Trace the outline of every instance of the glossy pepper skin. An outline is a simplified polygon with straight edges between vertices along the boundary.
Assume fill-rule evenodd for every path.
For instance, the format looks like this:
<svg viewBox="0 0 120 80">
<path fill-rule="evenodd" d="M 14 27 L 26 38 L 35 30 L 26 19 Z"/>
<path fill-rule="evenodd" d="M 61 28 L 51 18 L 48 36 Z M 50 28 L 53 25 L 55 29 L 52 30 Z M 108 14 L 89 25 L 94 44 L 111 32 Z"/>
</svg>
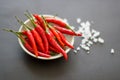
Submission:
<svg viewBox="0 0 120 80">
<path fill-rule="evenodd" d="M 62 54 L 66 61 L 68 58 L 68 57 L 66 53 L 59 45 L 55 40 L 52 36 L 51 38 L 51 33 L 50 35 L 49 31 L 47 31 L 46 34 L 48 40 L 51 46 L 53 46 L 56 50 L 57 48 L 57 52 L 58 51 Z"/>
<path fill-rule="evenodd" d="M 34 51 L 31 46 L 30 46 L 28 41 L 21 36 L 20 38 L 21 38 L 22 43 L 27 50 L 30 51 L 30 52 L 35 54 Z M 45 57 L 45 58 L 49 58 L 51 56 L 49 55 L 38 51 L 38 56 Z"/>
<path fill-rule="evenodd" d="M 32 33 L 35 40 L 35 41 L 40 48 L 42 53 L 43 51 L 45 54 L 45 49 L 43 44 L 42 39 L 39 35 L 35 29 L 35 28 L 31 30 L 31 34 Z"/>
<path fill-rule="evenodd" d="M 29 39 L 31 46 L 36 56 L 37 58 L 38 56 L 38 50 L 36 45 L 35 40 L 32 33 L 29 31 L 24 31 L 24 35 Z"/>
<path fill-rule="evenodd" d="M 45 53 L 45 47 L 44 47 L 42 39 L 40 35 L 39 35 L 41 33 L 37 30 L 40 29 L 39 25 L 36 24 L 35 21 L 32 16 L 28 11 L 27 14 L 24 15 L 30 20 L 31 24 L 32 23 L 34 28 L 32 30 L 29 26 L 28 28 L 27 26 L 28 30 L 29 28 L 32 33 L 39 47 L 40 50 L 41 48 L 41 51 Z M 39 32 L 39 34 L 38 33 Z"/>
<path fill-rule="evenodd" d="M 69 43 L 65 37 L 61 32 L 57 31 L 60 36 L 62 41 L 63 41 L 65 45 L 72 49 L 74 49 L 74 47 Z"/>
<path fill-rule="evenodd" d="M 45 27 L 44 22 L 42 18 L 42 17 L 37 14 L 33 14 L 33 15 L 38 22 L 39 26 L 40 24 L 41 26 L 45 31 Z"/>
<path fill-rule="evenodd" d="M 68 58 L 67 54 L 60 46 L 52 36 L 48 27 L 49 26 L 44 17 L 42 15 L 43 22 L 44 20 L 44 25 L 47 39 L 48 39 L 49 44 L 53 47 L 58 51 L 60 52 L 58 53 L 61 53 L 65 59 L 66 60 L 68 60 Z"/>
<path fill-rule="evenodd" d="M 48 26 L 51 31 L 54 35 L 61 46 L 63 49 L 65 45 L 62 41 L 59 34 L 58 34 L 56 29 L 50 25 Z"/>
<path fill-rule="evenodd" d="M 71 29 L 69 25 L 68 25 L 64 22 L 54 17 L 49 17 L 45 19 L 47 20 L 46 21 L 49 23 L 53 23 L 65 28 Z"/>
<path fill-rule="evenodd" d="M 54 28 L 55 28 L 62 33 L 74 36 L 81 36 L 83 34 L 79 33 L 76 33 L 69 29 L 63 28 L 57 25 L 53 24 L 52 24 Z"/>
<path fill-rule="evenodd" d="M 49 46 L 47 38 L 45 34 L 45 32 L 41 26 L 37 23 L 36 24 L 35 30 L 38 32 L 39 36 L 41 36 L 43 44 L 44 44 L 45 52 L 46 53 L 48 54 L 49 53 L 48 48 L 49 50 Z"/>
</svg>

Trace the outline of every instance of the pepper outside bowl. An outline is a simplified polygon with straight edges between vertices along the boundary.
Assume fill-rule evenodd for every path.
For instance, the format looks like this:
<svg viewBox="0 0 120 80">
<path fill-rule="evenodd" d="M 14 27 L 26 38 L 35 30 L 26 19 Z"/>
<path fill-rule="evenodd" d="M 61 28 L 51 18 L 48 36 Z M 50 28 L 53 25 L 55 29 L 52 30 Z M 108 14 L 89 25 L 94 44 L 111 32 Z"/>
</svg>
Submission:
<svg viewBox="0 0 120 80">
<path fill-rule="evenodd" d="M 29 55 L 35 58 L 45 60 L 51 60 L 56 59 L 62 57 L 63 57 L 61 53 L 54 55 L 48 58 L 43 57 L 39 56 L 37 57 L 32 53 L 26 49 L 19 38 L 18 37 L 18 41 L 22 49 Z M 72 46 L 74 43 L 74 36 L 69 35 L 65 35 L 66 39 L 71 43 Z M 32 25 L 29 19 L 24 22 L 24 23 L 30 27 L 32 27 Z M 68 53 L 71 49 L 67 47 L 66 46 L 65 52 Z M 23 31 L 24 29 L 22 25 L 19 29 L 19 32 Z M 45 17 L 53 17 L 55 16 L 49 15 L 42 15 Z M 56 18 L 62 21 L 64 20 L 59 17 L 54 17 Z M 68 24 L 67 22 L 66 24 Z"/>
</svg>

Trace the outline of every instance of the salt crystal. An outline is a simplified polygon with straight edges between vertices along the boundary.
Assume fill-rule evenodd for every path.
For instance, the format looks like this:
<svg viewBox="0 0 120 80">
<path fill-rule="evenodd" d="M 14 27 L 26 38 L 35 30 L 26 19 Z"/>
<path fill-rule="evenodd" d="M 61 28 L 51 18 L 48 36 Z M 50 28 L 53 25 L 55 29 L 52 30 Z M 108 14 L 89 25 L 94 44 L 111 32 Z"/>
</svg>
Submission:
<svg viewBox="0 0 120 80">
<path fill-rule="evenodd" d="M 81 43 L 84 44 L 89 41 L 87 40 L 89 39 L 84 39 L 86 38 L 82 39 Z"/>
<path fill-rule="evenodd" d="M 77 50 L 72 51 L 75 53 L 77 53 Z"/>
<path fill-rule="evenodd" d="M 97 32 L 93 34 L 93 38 L 94 36 L 95 38 L 99 36 L 100 34 L 100 32 Z"/>
<path fill-rule="evenodd" d="M 89 26 L 91 25 L 89 21 L 86 21 L 86 25 Z"/>
<path fill-rule="evenodd" d="M 97 32 L 95 29 L 92 29 L 91 32 L 93 34 Z"/>
<path fill-rule="evenodd" d="M 76 47 L 78 48 L 75 50 L 79 51 L 80 49 L 80 47 Z"/>
<path fill-rule="evenodd" d="M 81 21 L 81 19 L 79 18 L 77 18 L 77 23 L 80 23 Z"/>
<path fill-rule="evenodd" d="M 82 21 L 80 25 L 84 28 L 86 27 L 86 24 L 83 22 Z"/>
<path fill-rule="evenodd" d="M 95 38 L 94 37 L 93 42 L 97 43 L 98 41 L 99 40 Z"/>
<path fill-rule="evenodd" d="M 103 39 L 99 37 L 98 40 L 99 43 L 104 43 L 104 39 Z"/>
<path fill-rule="evenodd" d="M 85 50 L 90 50 L 90 48 L 89 47 L 85 45 L 81 45 L 81 47 Z"/>
<path fill-rule="evenodd" d="M 90 43 L 86 43 L 86 44 L 89 48 L 91 45 Z"/>
<path fill-rule="evenodd" d="M 115 52 L 113 48 L 112 48 L 110 52 L 112 53 L 110 54 L 114 54 L 114 52 Z"/>
<path fill-rule="evenodd" d="M 93 43 L 93 42 L 89 40 L 88 43 L 92 45 Z"/>
<path fill-rule="evenodd" d="M 68 20 L 65 18 L 62 20 L 66 23 L 68 23 Z"/>
</svg>

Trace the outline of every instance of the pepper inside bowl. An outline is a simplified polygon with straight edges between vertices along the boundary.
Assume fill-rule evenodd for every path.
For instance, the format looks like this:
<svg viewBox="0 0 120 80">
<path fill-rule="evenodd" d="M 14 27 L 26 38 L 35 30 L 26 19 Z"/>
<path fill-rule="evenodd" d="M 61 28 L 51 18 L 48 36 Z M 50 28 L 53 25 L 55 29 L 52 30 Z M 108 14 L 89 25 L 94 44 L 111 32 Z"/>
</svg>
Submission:
<svg viewBox="0 0 120 80">
<path fill-rule="evenodd" d="M 72 49 L 66 46 L 62 47 L 64 46 L 61 47 L 59 40 L 57 40 L 55 33 L 54 35 L 54 30 L 51 37 L 48 35 L 46 35 L 46 31 L 47 33 L 49 29 L 50 33 L 51 32 L 53 31 L 50 29 L 50 25 L 49 28 L 47 28 L 48 30 L 45 30 L 44 28 L 45 32 L 45 36 L 47 37 L 48 43 L 48 50 L 49 52 L 46 54 L 50 55 L 49 57 L 39 56 L 38 54 L 37 58 L 35 54 L 34 51 L 31 51 L 26 48 L 25 45 L 24 46 L 22 42 L 19 38 L 18 40 L 20 45 L 25 52 L 31 56 L 36 58 L 38 59 L 47 60 L 51 60 L 59 58 L 63 56 L 66 56 L 64 55 L 58 50 L 54 47 L 55 46 L 57 46 L 55 42 L 54 44 L 51 40 L 50 42 L 51 38 L 55 40 L 59 46 L 63 49 L 67 57 L 67 53 L 71 50 L 69 49 Z M 71 35 L 65 34 L 62 33 L 63 36 L 64 35 L 66 39 L 70 44 L 71 45 L 73 46 L 74 42 L 74 36 L 70 34 Z M 48 18 L 53 18 L 54 18 L 59 21 L 63 23 L 68 25 L 68 23 L 65 23 L 61 18 L 50 15 L 43 15 L 44 19 Z M 26 24 L 31 30 L 31 27 L 33 31 L 34 27 L 34 26 L 30 20 L 30 19 L 27 20 L 23 23 Z M 51 22 L 49 23 L 48 23 L 49 22 L 49 19 L 48 19 L 48 22 L 45 22 L 47 21 L 45 20 L 43 24 L 47 25 L 46 24 L 46 23 L 49 24 L 50 24 L 52 26 L 56 25 L 55 24 Z M 19 28 L 19 32 L 21 32 L 25 31 L 25 27 L 24 29 L 23 25 Z M 59 35 L 62 35 L 60 34 L 61 32 L 59 34 L 59 30 L 58 33 L 57 30 L 56 28 L 53 29 L 56 29 L 56 31 Z M 38 51 L 41 52 L 41 51 L 38 50 L 40 50 L 42 50 L 37 47 Z M 36 17 L 35 19 L 34 17 L 34 21 L 37 21 Z M 43 43 L 44 48 L 45 46 L 45 44 Z M 51 50 L 50 47 L 53 49 L 54 49 L 54 50 Z M 38 46 L 38 43 L 35 44 Z M 42 52 L 44 54 L 45 54 L 47 53 Z M 61 38 L 64 38 L 62 37 L 58 36 Z M 32 45 L 31 42 L 30 45 Z M 41 17 L 40 14 L 39 16 Z M 57 51 L 53 51 L 55 50 L 56 50 Z M 52 46 L 53 44 L 54 46 Z M 57 53 L 58 52 L 60 53 Z"/>
</svg>

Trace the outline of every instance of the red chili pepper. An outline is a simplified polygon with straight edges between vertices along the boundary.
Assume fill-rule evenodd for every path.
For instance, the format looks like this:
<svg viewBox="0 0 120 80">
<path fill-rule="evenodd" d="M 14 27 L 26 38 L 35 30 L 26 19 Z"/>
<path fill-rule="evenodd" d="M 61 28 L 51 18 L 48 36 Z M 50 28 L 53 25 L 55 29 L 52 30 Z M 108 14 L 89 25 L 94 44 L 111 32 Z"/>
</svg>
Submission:
<svg viewBox="0 0 120 80">
<path fill-rule="evenodd" d="M 26 35 L 30 41 L 31 44 L 33 49 L 36 56 L 37 58 L 38 56 L 38 52 L 36 44 L 33 36 L 31 32 L 30 31 L 26 31 Z"/>
<path fill-rule="evenodd" d="M 52 32 L 53 33 L 60 44 L 62 48 L 64 48 L 64 44 L 61 39 L 58 33 L 57 34 L 57 30 L 55 28 L 48 24 L 48 26 Z"/>
<path fill-rule="evenodd" d="M 48 30 L 46 33 L 46 35 L 48 40 L 50 44 L 51 45 L 61 53 L 62 53 L 62 54 L 67 61 L 68 57 L 66 53 L 59 45 L 54 39 L 55 38 L 52 38 L 50 33 L 49 32 Z"/>
<path fill-rule="evenodd" d="M 64 44 L 73 49 L 74 47 L 67 41 L 65 37 L 61 32 L 57 31 L 61 38 L 61 39 L 64 43 Z"/>
<path fill-rule="evenodd" d="M 49 23 L 54 23 L 62 27 L 66 28 L 71 29 L 69 25 L 68 25 L 64 22 L 54 17 L 50 17 L 48 18 L 47 16 L 46 21 Z"/>
<path fill-rule="evenodd" d="M 44 48 L 43 42 L 41 37 L 41 32 L 39 32 L 41 29 L 40 29 L 40 26 L 38 24 L 35 24 L 34 19 L 32 18 L 31 14 L 28 13 L 28 14 L 25 14 L 27 18 L 28 17 L 35 28 L 32 29 L 30 29 L 39 47 L 39 46 L 42 52 L 44 52 L 45 53 L 45 47 Z M 42 36 L 43 36 L 43 33 L 42 33 Z M 38 32 L 39 32 L 39 33 Z M 45 34 L 45 33 L 44 33 Z M 39 35 L 40 34 L 40 35 Z"/>
<path fill-rule="evenodd" d="M 55 51 L 53 52 L 59 53 L 59 51 L 58 51 L 50 45 L 49 46 L 49 50 L 51 51 Z"/>
<path fill-rule="evenodd" d="M 40 27 L 37 23 L 35 28 L 37 32 L 38 32 L 42 39 L 44 45 L 45 51 L 45 53 L 49 53 L 48 49 L 49 47 L 48 41 L 46 35 L 45 36 L 45 32 L 41 27 L 41 25 Z"/>
<path fill-rule="evenodd" d="M 33 14 L 33 15 L 38 22 L 45 31 L 45 29 L 44 22 L 42 18 L 40 18 L 42 17 L 37 14 Z"/>
<path fill-rule="evenodd" d="M 36 42 L 40 48 L 42 52 L 46 52 L 45 51 L 42 41 L 41 37 L 39 35 L 35 29 L 32 29 L 31 32 L 33 35 Z"/>
<path fill-rule="evenodd" d="M 63 28 L 57 25 L 53 24 L 53 28 L 54 27 L 59 31 L 65 34 L 76 36 L 81 36 L 83 34 L 79 33 L 76 33 L 69 29 Z"/>
<path fill-rule="evenodd" d="M 45 32 L 46 30 L 46 36 L 50 45 L 54 47 L 55 49 L 61 53 L 66 60 L 68 59 L 68 57 L 66 53 L 59 45 L 55 40 L 50 33 L 50 31 L 48 27 L 47 28 L 48 24 L 43 16 L 42 17 L 42 18 L 44 22 L 45 28 L 46 26 Z"/>
<path fill-rule="evenodd" d="M 34 53 L 33 49 L 32 48 L 26 40 L 21 36 L 21 40 L 25 48 L 32 53 Z M 38 56 L 45 57 L 45 58 L 49 58 L 51 56 L 49 55 L 38 51 Z"/>
<path fill-rule="evenodd" d="M 20 20 L 16 17 L 17 21 L 24 26 L 23 27 L 27 30 L 25 32 L 26 34 L 25 34 L 28 38 L 30 40 L 31 45 L 37 58 L 38 57 L 38 52 L 34 37 L 33 37 L 34 35 L 31 32 L 30 30 L 29 31 L 27 25 L 26 25 Z M 26 26 L 26 27 L 25 27 Z M 27 28 L 26 28 L 27 27 Z"/>
</svg>

